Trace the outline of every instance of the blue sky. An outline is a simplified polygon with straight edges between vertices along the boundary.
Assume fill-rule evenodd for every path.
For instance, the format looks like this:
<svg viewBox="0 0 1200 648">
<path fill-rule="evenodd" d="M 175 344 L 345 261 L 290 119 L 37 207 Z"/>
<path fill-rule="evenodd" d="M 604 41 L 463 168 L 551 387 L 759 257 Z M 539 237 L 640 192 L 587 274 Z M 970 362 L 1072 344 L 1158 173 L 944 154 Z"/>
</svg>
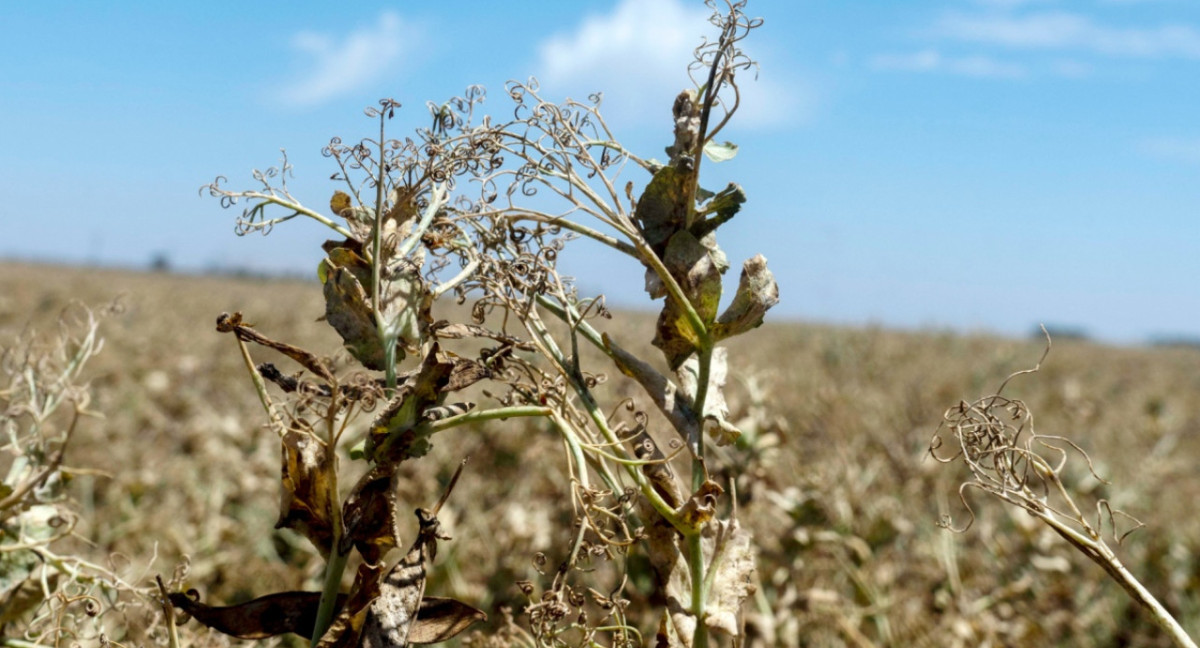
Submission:
<svg viewBox="0 0 1200 648">
<path fill-rule="evenodd" d="M 1158 335 L 1200 335 L 1200 3 L 1190 0 L 947 0 L 879 1 L 751 0 L 748 11 L 767 20 L 746 47 L 761 64 L 760 80 L 748 87 L 744 111 L 725 134 L 742 147 L 736 160 L 707 168 L 706 186 L 740 181 L 751 198 L 738 218 L 722 229 L 722 243 L 733 264 L 762 251 L 780 282 L 782 301 L 773 316 L 844 323 L 1026 334 L 1038 323 L 1081 328 L 1099 339 L 1127 343 Z M 232 266 L 307 272 L 316 267 L 325 230 L 314 223 L 293 221 L 266 237 L 234 237 L 234 216 L 196 190 L 221 173 L 235 186 L 249 186 L 251 169 L 273 165 L 284 147 L 296 167 L 296 195 L 313 206 L 326 205 L 333 168 L 318 152 L 333 134 L 354 140 L 373 131 L 361 108 L 387 95 L 405 104 L 392 134 L 425 122 L 425 101 L 441 101 L 475 82 L 489 87 L 489 110 L 508 115 L 502 83 L 536 75 L 547 98 L 580 97 L 601 89 L 611 125 L 635 151 L 660 158 L 669 138 L 669 100 L 687 83 L 682 70 L 706 25 L 702 3 L 692 0 L 594 0 L 553 3 L 440 2 L 272 3 L 4 3 L 0 8 L 0 136 L 0 256 L 139 266 L 164 253 L 180 269 Z M 572 266 L 586 291 L 604 291 L 617 304 L 646 306 L 639 268 L 613 268 L 610 258 L 583 247 Z"/>
</svg>

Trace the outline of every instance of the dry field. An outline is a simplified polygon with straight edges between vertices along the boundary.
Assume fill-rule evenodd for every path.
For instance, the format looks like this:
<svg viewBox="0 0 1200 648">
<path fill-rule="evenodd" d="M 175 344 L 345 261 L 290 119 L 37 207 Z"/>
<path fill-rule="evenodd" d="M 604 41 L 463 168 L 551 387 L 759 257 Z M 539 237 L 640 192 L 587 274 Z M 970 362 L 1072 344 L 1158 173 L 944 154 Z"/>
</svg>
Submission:
<svg viewBox="0 0 1200 648">
<path fill-rule="evenodd" d="M 991 393 L 1010 372 L 1033 366 L 1043 350 L 1040 341 L 770 323 L 731 345 L 730 405 L 748 433 L 746 446 L 717 459 L 726 479 L 737 478 L 738 516 L 754 533 L 759 548 L 759 592 L 748 607 L 749 645 L 816 646 L 1169 646 L 1167 639 L 1102 571 L 1028 516 L 977 493 L 968 496 L 978 518 L 967 532 L 955 535 L 936 526 L 946 513 L 959 525 L 969 517 L 956 494 L 965 469 L 933 462 L 926 451 L 944 409 Z M 68 488 L 80 517 L 74 534 L 54 549 L 113 569 L 131 584 L 146 588 L 157 573 L 203 591 L 206 601 L 235 602 L 282 589 L 320 589 L 321 561 L 300 536 L 274 529 L 279 503 L 279 451 L 232 339 L 213 330 L 218 313 L 240 311 L 266 335 L 333 355 L 341 340 L 317 318 L 324 310 L 316 282 L 215 278 L 0 263 L 0 345 L 8 344 L 29 323 L 46 328 L 72 299 L 98 307 L 119 297 L 124 309 L 100 325 L 107 346 L 87 369 L 100 419 L 83 421 L 64 459 L 75 475 Z M 1076 459 L 1069 485 L 1089 503 L 1103 497 L 1147 525 L 1124 540 L 1119 555 L 1196 637 L 1200 632 L 1200 350 L 1172 348 L 1114 348 L 1077 341 L 1056 342 L 1042 372 L 1017 379 L 1004 393 L 1028 402 L 1041 433 L 1066 435 L 1089 453 L 1108 486 L 1088 477 L 1087 464 Z M 519 625 L 524 600 L 516 580 L 544 581 L 533 558 L 542 551 L 552 572 L 570 539 L 570 499 L 561 495 L 566 478 L 554 432 L 526 419 L 456 429 L 436 438 L 431 456 L 407 466 L 401 501 L 428 506 L 464 454 L 472 461 L 442 517 L 453 540 L 443 543 L 427 591 L 472 602 L 491 616 L 466 642 L 485 646 L 510 606 Z M 123 645 L 152 645 L 164 637 L 153 607 L 133 600 L 89 622 Z M 618 316 L 607 323 L 619 339 L 649 344 L 653 319 Z M 183 646 L 250 645 L 202 630 L 193 622 L 182 627 Z M 0 618 L 0 645 L 20 646 L 27 621 Z M 635 555 L 629 561 L 628 597 L 638 606 L 646 564 Z M 620 395 L 629 387 L 610 375 L 609 390 Z M 294 371 L 284 358 L 258 355 Z M 638 622 L 648 632 L 654 621 L 647 616 Z"/>
</svg>

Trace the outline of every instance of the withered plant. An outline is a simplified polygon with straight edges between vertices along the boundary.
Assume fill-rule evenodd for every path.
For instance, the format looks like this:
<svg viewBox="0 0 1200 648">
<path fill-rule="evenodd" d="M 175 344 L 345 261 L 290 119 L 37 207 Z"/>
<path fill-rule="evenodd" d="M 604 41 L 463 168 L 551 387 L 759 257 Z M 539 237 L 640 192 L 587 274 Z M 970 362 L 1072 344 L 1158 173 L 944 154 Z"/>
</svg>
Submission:
<svg viewBox="0 0 1200 648">
<path fill-rule="evenodd" d="M 81 428 L 97 428 L 98 413 L 90 409 L 91 387 L 84 374 L 87 365 L 104 347 L 99 331 L 100 319 L 122 309 L 119 301 L 96 312 L 76 303 L 61 312 L 53 336 L 30 328 L 17 338 L 0 346 L 0 508 L 0 635 L 8 645 L 33 646 L 92 641 L 119 647 L 124 640 L 141 640 L 158 630 L 159 611 L 149 590 L 141 586 L 142 575 L 118 565 L 118 555 L 101 565 L 88 559 L 72 544 L 75 527 L 82 515 L 80 504 L 68 495 L 67 484 L 80 475 L 103 473 L 95 467 L 70 466 L 65 462 L 66 452 Z M 186 570 L 178 570 L 174 582 L 180 581 Z"/>
<path fill-rule="evenodd" d="M 975 516 L 966 496 L 969 491 L 979 490 L 1031 515 L 1100 567 L 1153 617 L 1179 647 L 1192 648 L 1196 645 L 1176 619 L 1126 567 L 1105 537 L 1105 525 L 1110 529 L 1109 537 L 1119 546 L 1128 535 L 1144 525 L 1128 514 L 1112 507 L 1107 499 L 1099 498 L 1094 501 L 1095 519 L 1091 520 L 1063 480 L 1072 457 L 1085 462 L 1090 477 L 1107 484 L 1096 472 L 1091 458 L 1079 445 L 1064 436 L 1038 434 L 1034 428 L 1033 414 L 1024 402 L 1002 395 L 1012 378 L 1038 372 L 1051 349 L 1051 340 L 1047 333 L 1045 350 L 1036 367 L 1009 375 L 994 394 L 969 402 L 963 401 L 947 410 L 930 446 L 931 457 L 942 463 L 963 462 L 971 473 L 971 480 L 961 483 L 959 496 L 970 517 L 966 525 L 955 529 L 949 517 L 942 520 L 941 525 L 957 532 L 967 531 Z"/>
<path fill-rule="evenodd" d="M 737 291 L 722 311 L 722 277 L 729 265 L 716 240 L 716 231 L 738 213 L 747 196 L 735 183 L 717 192 L 700 185 L 701 165 L 733 158 L 736 146 L 715 139 L 738 110 L 742 75 L 756 69 L 739 44 L 761 21 L 743 14 L 745 2 L 710 2 L 717 39 L 703 41 L 689 70 L 695 83 L 667 107 L 675 125 L 665 163 L 637 156 L 621 145 L 600 114 L 600 96 L 556 103 L 542 99 L 536 80 L 506 86 L 513 117 L 479 116 L 486 95 L 478 86 L 442 104 L 428 104 L 433 124 L 399 140 L 386 133 L 401 104 L 388 98 L 366 112 L 378 122 L 378 135 L 350 144 L 335 137 L 323 152 L 337 167 L 329 214 L 300 204 L 289 191 L 290 163 L 255 174 L 256 189 L 229 190 L 221 178 L 204 188 L 227 208 L 244 202 L 238 232 L 262 232 L 302 215 L 334 231 L 317 272 L 325 299 L 324 321 L 338 332 L 348 355 L 333 359 L 271 339 L 244 321 L 254 314 L 222 314 L 217 329 L 234 335 L 282 449 L 282 497 L 279 525 L 300 532 L 327 561 L 323 592 L 278 592 L 235 607 L 209 607 L 184 594 L 170 595 L 174 604 L 217 630 L 252 639 L 291 631 L 311 638 L 312 646 L 403 645 L 449 637 L 484 616 L 466 603 L 424 597 L 424 561 L 435 559 L 436 517 L 419 512 L 421 531 L 408 555 L 389 570 L 386 555 L 398 545 L 396 483 L 400 464 L 427 454 L 434 435 L 460 426 L 528 416 L 543 418 L 561 439 L 574 518 L 561 562 L 545 583 L 522 582 L 525 628 L 505 630 L 513 643 L 542 646 L 595 645 L 634 646 L 650 642 L 630 619 L 629 579 L 649 580 L 662 607 L 656 631 L 658 645 L 704 647 L 713 631 L 735 639 L 742 635 L 740 606 L 752 590 L 754 544 L 709 468 L 714 447 L 726 453 L 741 433 L 729 420 L 723 393 L 729 362 L 721 341 L 756 328 L 779 298 L 776 284 L 761 255 L 745 261 Z M 557 267 L 579 236 L 603 245 L 614 258 L 642 265 L 650 297 L 664 300 L 653 338 L 664 362 L 640 356 L 600 322 L 611 317 L 602 296 L 584 296 Z M 639 387 L 640 396 L 608 401 L 600 388 L 613 366 Z M 251 360 L 249 343 L 273 349 L 299 366 L 287 371 Z M 449 400 L 450 395 L 476 384 L 488 407 Z M 644 551 L 655 575 L 628 574 L 629 555 Z M 619 565 L 620 578 L 604 584 L 592 568 L 602 562 Z M 343 573 L 355 553 L 360 564 L 351 591 L 342 594 Z M 339 484 L 357 465 L 362 475 L 343 499 Z M 463 322 L 437 316 L 443 312 L 470 312 Z"/>
</svg>

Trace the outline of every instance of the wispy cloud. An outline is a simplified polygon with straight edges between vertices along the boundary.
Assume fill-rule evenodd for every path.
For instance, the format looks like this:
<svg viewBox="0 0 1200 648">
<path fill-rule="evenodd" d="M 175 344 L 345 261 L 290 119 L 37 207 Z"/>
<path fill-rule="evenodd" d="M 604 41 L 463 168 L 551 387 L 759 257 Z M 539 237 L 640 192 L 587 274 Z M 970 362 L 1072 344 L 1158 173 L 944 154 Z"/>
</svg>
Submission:
<svg viewBox="0 0 1200 648">
<path fill-rule="evenodd" d="M 876 56 L 870 60 L 871 67 L 878 70 L 889 70 L 915 72 L 935 72 L 982 78 L 999 78 L 1016 79 L 1026 77 L 1027 71 L 1023 66 L 998 60 L 985 56 L 949 57 L 943 55 L 935 49 L 926 49 L 917 52 L 902 54 L 885 54 Z"/>
<path fill-rule="evenodd" d="M 629 122 L 669 123 L 669 111 L 674 97 L 680 90 L 692 86 L 685 70 L 703 36 L 713 34 L 713 27 L 708 22 L 709 11 L 700 4 L 675 0 L 621 0 L 610 13 L 588 17 L 572 32 L 553 35 L 540 44 L 538 69 L 542 85 L 551 95 L 572 94 L 578 99 L 600 90 L 604 97 L 603 109 L 606 115 Z M 756 82 L 749 73 L 740 79 L 742 124 L 774 125 L 784 118 L 787 110 L 794 118 L 797 105 L 803 104 L 784 77 L 771 75 L 772 66 L 768 65 Z"/>
<path fill-rule="evenodd" d="M 309 31 L 297 33 L 292 40 L 292 47 L 303 55 L 305 71 L 296 79 L 281 88 L 280 95 L 288 104 L 309 106 L 322 103 L 344 94 L 362 89 L 394 69 L 404 53 L 411 50 L 419 37 L 416 29 L 404 23 L 396 12 L 387 11 L 382 14 L 374 25 L 357 29 L 341 37 Z"/>
<path fill-rule="evenodd" d="M 1161 159 L 1190 164 L 1200 164 L 1200 137 L 1193 138 L 1181 137 L 1158 137 L 1156 138 L 1148 138 L 1137 142 L 1137 148 L 1142 154 Z"/>
<path fill-rule="evenodd" d="M 1020 16 L 1003 13 L 990 13 L 971 15 L 956 12 L 943 17 L 934 30 L 936 35 L 955 40 L 1027 50 L 1072 50 L 1119 57 L 1200 59 L 1200 30 L 1186 24 L 1166 24 L 1153 27 L 1114 27 L 1100 24 L 1088 16 L 1069 12 L 1042 12 Z"/>
</svg>

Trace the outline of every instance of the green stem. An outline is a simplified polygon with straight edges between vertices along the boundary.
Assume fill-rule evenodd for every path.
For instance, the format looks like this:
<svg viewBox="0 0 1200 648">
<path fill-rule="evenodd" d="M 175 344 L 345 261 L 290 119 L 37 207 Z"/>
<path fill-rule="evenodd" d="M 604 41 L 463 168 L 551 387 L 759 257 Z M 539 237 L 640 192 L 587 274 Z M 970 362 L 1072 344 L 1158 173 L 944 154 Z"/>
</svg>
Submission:
<svg viewBox="0 0 1200 648">
<path fill-rule="evenodd" d="M 704 617 L 706 605 L 705 570 L 701 538 L 701 533 L 697 531 L 686 535 L 688 554 L 688 566 L 691 580 L 692 610 L 696 623 L 692 643 L 692 648 L 708 648 L 708 632 Z"/>
<path fill-rule="evenodd" d="M 275 204 L 293 210 L 296 214 L 306 216 L 332 229 L 341 235 L 347 238 L 353 238 L 353 234 L 346 228 L 339 225 L 327 217 L 319 213 L 302 206 L 298 203 L 282 199 L 275 196 L 258 192 L 248 192 L 245 196 L 251 198 L 256 198 L 262 200 L 264 204 Z"/>
<path fill-rule="evenodd" d="M 350 553 L 342 553 L 338 548 L 342 534 L 341 524 L 334 522 L 335 531 L 331 543 L 331 555 L 326 567 L 321 597 L 310 646 L 315 648 L 324 634 L 331 624 L 337 611 L 335 607 L 340 590 L 343 573 Z"/>
<path fill-rule="evenodd" d="M 571 220 L 561 217 L 555 217 L 529 212 L 518 212 L 509 216 L 510 218 L 526 220 L 559 226 L 608 246 L 631 257 L 638 257 L 637 248 L 616 238 Z"/>
<path fill-rule="evenodd" d="M 430 430 L 437 432 L 462 425 L 483 421 L 521 417 L 552 416 L 553 408 L 541 406 L 513 406 L 483 410 L 475 410 L 429 423 L 426 424 Z"/>
</svg>

